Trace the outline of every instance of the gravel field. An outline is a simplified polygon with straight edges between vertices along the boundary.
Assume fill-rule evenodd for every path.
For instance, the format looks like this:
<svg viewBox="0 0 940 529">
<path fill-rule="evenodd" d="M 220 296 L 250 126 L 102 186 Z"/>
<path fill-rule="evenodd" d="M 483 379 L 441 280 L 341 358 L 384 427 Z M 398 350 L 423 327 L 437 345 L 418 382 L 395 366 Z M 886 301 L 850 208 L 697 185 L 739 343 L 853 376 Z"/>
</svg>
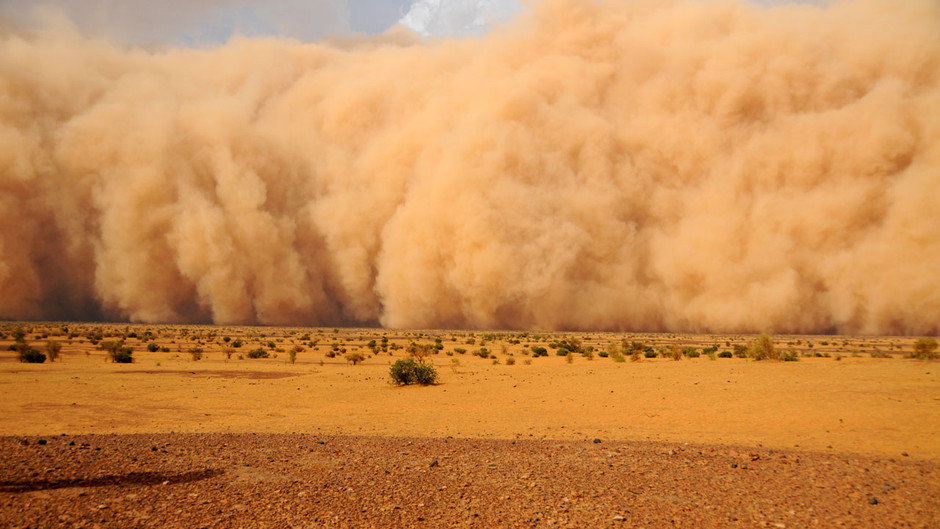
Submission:
<svg viewBox="0 0 940 529">
<path fill-rule="evenodd" d="M 323 436 L 292 434 L 145 434 L 137 435 L 66 435 L 0 438 L 0 527 L 539 527 L 917 527 L 940 527 L 940 476 L 936 460 L 909 457 L 885 458 L 804 451 L 670 443 L 613 442 L 604 440 L 569 441 Z"/>
</svg>

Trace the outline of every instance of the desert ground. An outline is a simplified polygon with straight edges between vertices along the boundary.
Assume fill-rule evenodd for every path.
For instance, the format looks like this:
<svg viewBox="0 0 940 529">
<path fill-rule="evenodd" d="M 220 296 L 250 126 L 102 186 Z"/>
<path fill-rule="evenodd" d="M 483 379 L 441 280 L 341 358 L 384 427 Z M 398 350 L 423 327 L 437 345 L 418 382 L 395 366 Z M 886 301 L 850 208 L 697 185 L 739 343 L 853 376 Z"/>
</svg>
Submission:
<svg viewBox="0 0 940 529">
<path fill-rule="evenodd" d="M 0 323 L 0 418 L 0 524 L 17 527 L 83 527 L 399 526 L 744 527 L 936 527 L 940 520 L 940 387 L 936 362 L 911 359 L 914 337 L 773 336 L 775 350 L 794 361 L 760 361 L 738 356 L 755 336 L 597 333 L 544 333 L 245 327 Z M 433 386 L 394 386 L 389 380 L 389 364 L 408 355 L 415 345 L 424 346 L 439 375 Z M 11 348 L 17 337 L 41 351 L 50 339 L 63 345 L 56 362 L 20 363 Z M 133 349 L 133 363 L 111 363 L 104 349 L 112 341 Z"/>
</svg>

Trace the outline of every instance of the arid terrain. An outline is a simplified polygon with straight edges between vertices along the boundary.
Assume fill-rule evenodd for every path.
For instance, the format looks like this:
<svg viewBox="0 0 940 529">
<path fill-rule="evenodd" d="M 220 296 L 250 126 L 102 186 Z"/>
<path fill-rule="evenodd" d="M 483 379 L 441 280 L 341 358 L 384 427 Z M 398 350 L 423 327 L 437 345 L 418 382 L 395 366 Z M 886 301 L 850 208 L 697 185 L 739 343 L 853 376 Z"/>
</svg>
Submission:
<svg viewBox="0 0 940 529">
<path fill-rule="evenodd" d="M 940 495 L 940 388 L 937 363 L 912 359 L 913 337 L 774 336 L 775 350 L 798 361 L 760 361 L 738 356 L 756 337 L 649 334 L 495 332 L 10 323 L 0 325 L 0 384 L 5 398 L 0 403 L 0 524 L 15 526 L 189 527 L 290 526 L 459 526 L 794 527 L 937 527 Z M 439 376 L 437 385 L 397 387 L 389 383 L 389 364 L 408 355 L 412 345 L 426 345 Z M 38 364 L 20 363 L 11 347 L 17 337 L 43 352 L 51 339 L 63 345 L 57 361 Z M 110 342 L 133 348 L 133 364 L 111 363 L 104 349 Z"/>
</svg>

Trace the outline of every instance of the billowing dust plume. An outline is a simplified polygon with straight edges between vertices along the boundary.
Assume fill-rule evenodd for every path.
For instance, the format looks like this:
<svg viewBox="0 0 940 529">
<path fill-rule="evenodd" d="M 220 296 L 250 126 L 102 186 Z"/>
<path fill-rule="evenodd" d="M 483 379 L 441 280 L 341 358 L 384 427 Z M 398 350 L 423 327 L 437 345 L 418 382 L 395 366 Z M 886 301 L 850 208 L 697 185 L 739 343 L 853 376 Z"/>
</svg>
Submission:
<svg viewBox="0 0 940 529">
<path fill-rule="evenodd" d="M 240 39 L 216 49 L 131 50 L 61 30 L 0 36 L 0 317 L 303 324 L 377 323 L 398 327 L 901 333 L 937 333 L 940 320 L 940 8 L 934 0 L 858 0 L 823 8 L 805 5 L 768 8 L 737 1 L 653 0 L 545 0 L 513 23 L 481 38 L 421 42 L 403 31 L 372 39 L 310 44 L 284 40 Z"/>
</svg>

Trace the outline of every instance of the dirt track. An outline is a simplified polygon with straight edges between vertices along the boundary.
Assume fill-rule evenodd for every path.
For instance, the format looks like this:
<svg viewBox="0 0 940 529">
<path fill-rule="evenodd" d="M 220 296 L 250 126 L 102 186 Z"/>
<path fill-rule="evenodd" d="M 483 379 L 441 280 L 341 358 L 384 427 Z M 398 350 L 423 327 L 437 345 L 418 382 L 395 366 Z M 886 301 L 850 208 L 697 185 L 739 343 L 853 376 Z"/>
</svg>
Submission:
<svg viewBox="0 0 940 529">
<path fill-rule="evenodd" d="M 699 445 L 616 442 L 514 441 L 353 437 L 274 434 L 179 434 L 171 435 L 109 435 L 41 437 L 0 437 L 0 527 L 543 527 L 937 527 L 939 522 L 940 473 L 936 462 L 920 460 Z"/>
</svg>

